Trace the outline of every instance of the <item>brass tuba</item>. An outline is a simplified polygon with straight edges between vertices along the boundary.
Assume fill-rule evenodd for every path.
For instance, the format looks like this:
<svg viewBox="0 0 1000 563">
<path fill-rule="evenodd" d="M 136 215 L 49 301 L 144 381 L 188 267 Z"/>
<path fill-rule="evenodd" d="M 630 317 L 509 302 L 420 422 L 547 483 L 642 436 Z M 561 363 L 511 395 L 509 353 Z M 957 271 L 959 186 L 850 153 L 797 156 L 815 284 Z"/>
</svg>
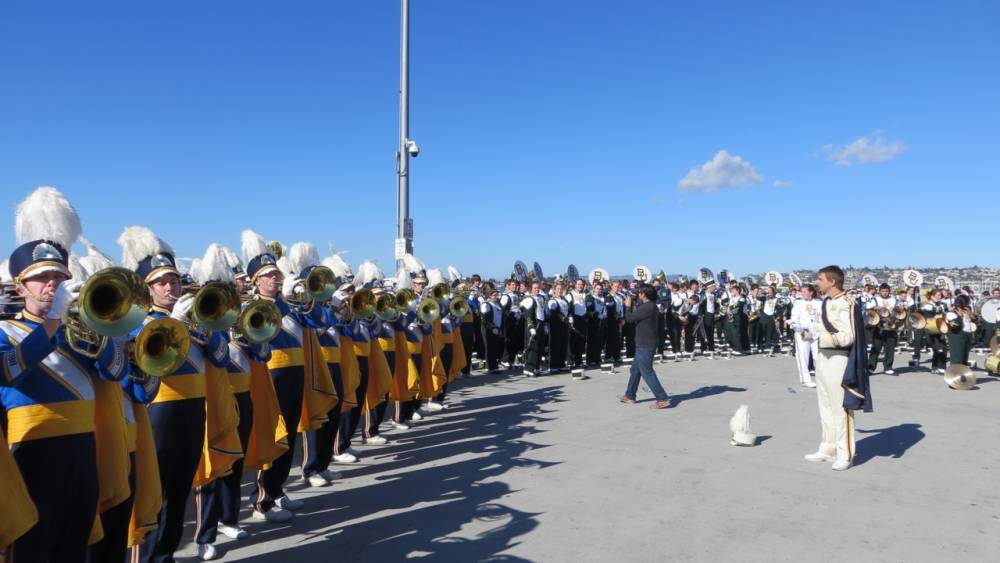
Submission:
<svg viewBox="0 0 1000 563">
<path fill-rule="evenodd" d="M 276 304 L 263 298 L 248 303 L 246 307 L 239 315 L 231 330 L 235 339 L 242 337 L 252 344 L 266 344 L 275 338 L 281 329 L 281 322 L 282 314 Z"/>
<path fill-rule="evenodd" d="M 177 370 L 186 360 L 190 344 L 190 338 L 187 326 L 183 323 L 170 317 L 163 317 L 151 321 L 144 326 L 129 349 L 129 354 L 142 372 L 150 376 L 159 377 L 167 375 Z"/>
<path fill-rule="evenodd" d="M 62 320 L 65 327 L 67 343 L 74 351 L 88 357 L 96 357 L 103 337 L 125 336 L 143 323 L 151 302 L 148 287 L 136 273 L 126 268 L 112 267 L 98 271 L 85 282 L 78 295 Z"/>
</svg>

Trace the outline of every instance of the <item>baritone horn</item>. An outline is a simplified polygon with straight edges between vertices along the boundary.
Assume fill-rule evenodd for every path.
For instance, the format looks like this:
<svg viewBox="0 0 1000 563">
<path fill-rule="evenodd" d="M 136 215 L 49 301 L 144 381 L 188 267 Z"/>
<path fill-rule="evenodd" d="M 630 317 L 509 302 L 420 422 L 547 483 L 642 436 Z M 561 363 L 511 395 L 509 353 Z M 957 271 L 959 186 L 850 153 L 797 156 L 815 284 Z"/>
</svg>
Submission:
<svg viewBox="0 0 1000 563">
<path fill-rule="evenodd" d="M 453 298 L 449 305 L 449 313 L 454 317 L 460 319 L 469 313 L 469 308 L 468 301 L 463 298 Z"/>
<path fill-rule="evenodd" d="M 355 292 L 351 299 L 351 310 L 354 318 L 361 319 L 367 319 L 375 315 L 376 309 L 376 302 L 373 291 L 367 288 L 363 288 Z"/>
<path fill-rule="evenodd" d="M 431 298 L 439 302 L 441 302 L 450 298 L 452 294 L 451 290 L 447 283 L 441 282 L 432 286 L 430 293 Z"/>
<path fill-rule="evenodd" d="M 382 321 L 389 322 L 393 322 L 401 315 L 397 307 L 397 300 L 395 294 L 388 292 L 383 292 L 376 297 L 375 302 L 375 313 Z"/>
<path fill-rule="evenodd" d="M 417 299 L 417 295 L 413 290 L 406 288 L 400 288 L 395 294 L 396 308 L 400 311 L 404 311 L 408 312 L 414 310 Z"/>
<path fill-rule="evenodd" d="M 242 337 L 252 344 L 266 344 L 275 338 L 281 329 L 281 322 L 282 314 L 276 304 L 267 300 L 260 299 L 249 302 L 245 309 L 240 313 L 231 330 L 235 339 Z"/>
<path fill-rule="evenodd" d="M 62 319 L 65 327 L 67 342 L 71 349 L 87 357 L 96 357 L 104 337 L 114 337 L 127 335 L 142 323 L 151 304 L 151 300 L 148 288 L 140 277 L 131 270 L 119 267 L 112 267 L 98 271 L 87 280 Z"/>
<path fill-rule="evenodd" d="M 186 360 L 190 344 L 190 337 L 187 326 L 182 322 L 170 317 L 163 317 L 151 321 L 145 325 L 129 348 L 129 354 L 142 372 L 150 376 L 159 377 L 165 376 L 177 370 Z"/>
<path fill-rule="evenodd" d="M 440 306 L 438 302 L 433 299 L 425 299 L 417 306 L 416 313 L 421 324 L 426 325 L 430 325 L 437 319 L 440 317 Z"/>
</svg>

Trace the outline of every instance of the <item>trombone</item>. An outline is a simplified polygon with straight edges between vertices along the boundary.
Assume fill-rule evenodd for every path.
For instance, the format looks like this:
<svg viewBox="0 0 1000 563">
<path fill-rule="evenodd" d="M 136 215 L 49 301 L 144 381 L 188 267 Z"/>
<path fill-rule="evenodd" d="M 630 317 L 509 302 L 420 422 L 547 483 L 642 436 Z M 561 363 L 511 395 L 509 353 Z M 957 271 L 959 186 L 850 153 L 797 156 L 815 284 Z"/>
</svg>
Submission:
<svg viewBox="0 0 1000 563">
<path fill-rule="evenodd" d="M 134 342 L 130 343 L 128 351 L 130 357 L 143 373 L 155 377 L 162 377 L 174 372 L 185 362 L 189 350 L 191 338 L 187 326 L 183 323 L 170 317 L 162 317 L 151 321 L 145 325 L 139 333 Z"/>
<path fill-rule="evenodd" d="M 353 317 L 358 319 L 367 320 L 374 316 L 376 312 L 376 301 L 372 290 L 367 288 L 363 288 L 355 292 L 351 299 L 351 310 Z"/>
<path fill-rule="evenodd" d="M 452 299 L 449 305 L 449 313 L 457 319 L 460 319 L 469 313 L 469 308 L 468 301 L 464 298 L 459 298 L 457 297 Z"/>
<path fill-rule="evenodd" d="M 432 287 L 430 291 L 430 297 L 436 301 L 442 302 L 452 297 L 452 293 L 451 289 L 446 282 L 440 282 Z"/>
<path fill-rule="evenodd" d="M 321 265 L 311 267 L 305 279 L 297 280 L 293 288 L 303 288 L 301 295 L 293 293 L 293 297 L 285 296 L 285 300 L 290 304 L 304 310 L 310 310 L 315 303 L 324 303 L 332 298 L 337 289 L 336 282 L 336 276 L 330 268 Z"/>
<path fill-rule="evenodd" d="M 418 296 L 413 290 L 406 288 L 400 288 L 395 294 L 396 308 L 401 311 L 411 312 L 415 310 L 415 305 L 418 300 Z"/>
<path fill-rule="evenodd" d="M 233 339 L 243 338 L 252 344 L 265 344 L 276 338 L 281 328 L 281 322 L 282 314 L 276 304 L 267 300 L 260 299 L 250 301 L 237 318 L 234 325 L 230 328 Z"/>
<path fill-rule="evenodd" d="M 73 351 L 90 358 L 95 358 L 100 352 L 105 338 L 123 336 L 140 326 L 147 315 L 151 302 L 148 288 L 140 277 L 131 270 L 119 267 L 110 267 L 97 272 L 86 281 L 62 318 L 67 344 Z"/>
<path fill-rule="evenodd" d="M 382 321 L 391 323 L 399 318 L 400 313 L 397 308 L 398 304 L 396 295 L 390 292 L 382 292 L 375 300 L 375 313 Z"/>
</svg>

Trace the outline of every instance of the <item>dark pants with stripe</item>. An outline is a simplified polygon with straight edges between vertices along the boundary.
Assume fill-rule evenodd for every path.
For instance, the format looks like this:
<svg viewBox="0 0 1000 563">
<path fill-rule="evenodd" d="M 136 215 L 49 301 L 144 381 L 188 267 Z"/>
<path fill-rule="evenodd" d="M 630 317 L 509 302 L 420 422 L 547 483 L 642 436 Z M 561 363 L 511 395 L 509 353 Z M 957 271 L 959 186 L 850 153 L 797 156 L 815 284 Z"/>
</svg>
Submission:
<svg viewBox="0 0 1000 563">
<path fill-rule="evenodd" d="M 128 479 L 129 487 L 132 492 L 126 500 L 100 514 L 104 537 L 98 542 L 90 546 L 87 559 L 88 563 L 122 563 L 126 559 L 129 530 L 134 502 L 135 478 L 135 453 L 129 453 L 130 462 L 130 469 Z"/>
<path fill-rule="evenodd" d="M 586 351 L 588 327 L 588 318 L 584 315 L 578 316 L 572 315 L 572 324 L 570 328 L 570 355 L 571 367 L 582 367 L 583 361 L 583 357 Z"/>
<path fill-rule="evenodd" d="M 360 384 L 357 389 L 356 396 L 358 404 L 342 415 L 336 437 L 334 447 L 334 454 L 339 455 L 346 452 L 351 445 L 351 439 L 357 430 L 360 420 L 363 402 L 364 403 L 369 383 L 369 372 L 368 357 L 362 356 L 357 356 L 357 360 L 360 373 Z"/>
<path fill-rule="evenodd" d="M 231 474 L 214 480 L 196 490 L 196 506 L 199 512 L 195 535 L 198 545 L 215 543 L 219 522 L 232 527 L 237 526 L 239 521 L 240 487 L 245 459 L 241 458 L 233 464 Z M 253 407 L 249 391 L 234 394 L 237 403 L 239 415 L 238 432 L 242 447 L 242 452 L 245 454 L 253 422 Z"/>
<path fill-rule="evenodd" d="M 87 554 L 87 543 L 98 504 L 98 479 L 96 469 L 96 446 L 93 432 L 19 442 L 11 446 L 11 452 L 25 482 L 27 490 L 38 511 L 39 522 L 13 543 L 9 559 L 12 563 L 63 562 L 84 562 Z"/>
<path fill-rule="evenodd" d="M 250 499 L 258 511 L 265 512 L 274 506 L 275 500 L 284 495 L 283 486 L 289 476 L 297 440 L 297 430 L 301 415 L 304 387 L 304 366 L 290 366 L 292 367 L 276 368 L 270 370 L 280 409 L 288 430 L 288 450 L 275 460 L 269 469 L 258 471 L 257 490 Z"/>
<path fill-rule="evenodd" d="M 363 432 L 364 437 L 367 438 L 379 435 L 379 428 L 384 419 L 388 405 L 387 397 L 381 397 L 384 399 L 377 406 L 365 413 L 365 422 Z M 389 368 L 389 374 L 395 374 L 395 351 L 386 351 L 384 352 Z"/>
<path fill-rule="evenodd" d="M 140 551 L 142 562 L 172 562 L 174 553 L 179 546 L 183 530 L 185 507 L 201 457 L 205 435 L 205 398 L 196 398 L 150 404 L 148 411 L 156 449 L 162 489 L 162 505 L 158 519 L 158 528 L 149 534 Z"/>
<path fill-rule="evenodd" d="M 339 400 L 328 413 L 326 422 L 318 429 L 305 432 L 303 460 L 303 475 L 306 477 L 326 470 L 332 460 L 334 439 L 337 435 L 342 418 L 341 409 L 345 392 L 339 364 L 327 364 Z"/>
<path fill-rule="evenodd" d="M 413 414 L 419 406 L 419 399 L 412 399 L 405 401 L 396 401 L 395 406 L 394 421 L 402 424 L 409 423 Z M 421 365 L 422 357 L 420 353 L 411 353 L 411 360 L 418 369 Z"/>
</svg>

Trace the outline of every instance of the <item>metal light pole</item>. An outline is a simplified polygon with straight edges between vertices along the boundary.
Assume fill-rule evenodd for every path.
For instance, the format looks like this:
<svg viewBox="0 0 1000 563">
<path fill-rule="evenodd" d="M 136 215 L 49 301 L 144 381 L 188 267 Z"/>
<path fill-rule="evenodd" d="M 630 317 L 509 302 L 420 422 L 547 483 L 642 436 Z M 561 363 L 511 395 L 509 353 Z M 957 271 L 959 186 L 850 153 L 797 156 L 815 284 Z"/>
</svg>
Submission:
<svg viewBox="0 0 1000 563">
<path fill-rule="evenodd" d="M 415 157 L 418 153 L 417 145 L 409 139 L 409 0 L 401 0 L 401 38 L 400 61 L 400 121 L 399 144 L 396 156 L 397 188 L 397 236 L 395 242 L 395 257 L 398 269 L 402 267 L 401 258 L 403 253 L 413 253 L 413 224 L 409 214 L 409 158 L 411 154 Z"/>
</svg>

